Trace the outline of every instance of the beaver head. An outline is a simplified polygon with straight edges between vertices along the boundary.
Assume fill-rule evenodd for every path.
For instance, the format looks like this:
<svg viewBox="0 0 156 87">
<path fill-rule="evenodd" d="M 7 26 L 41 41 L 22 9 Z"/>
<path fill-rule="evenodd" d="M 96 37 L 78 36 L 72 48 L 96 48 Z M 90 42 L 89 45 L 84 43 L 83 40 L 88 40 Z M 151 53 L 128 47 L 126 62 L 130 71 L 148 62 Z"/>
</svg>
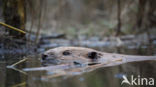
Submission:
<svg viewBox="0 0 156 87">
<path fill-rule="evenodd" d="M 97 64 L 99 59 L 102 55 L 102 53 L 98 51 L 91 49 L 87 48 L 75 47 L 59 47 L 57 48 L 51 49 L 42 54 L 42 63 L 45 65 L 50 65 L 48 64 L 52 65 L 65 64 L 70 64 L 79 65 L 84 64 L 93 65 Z"/>
</svg>

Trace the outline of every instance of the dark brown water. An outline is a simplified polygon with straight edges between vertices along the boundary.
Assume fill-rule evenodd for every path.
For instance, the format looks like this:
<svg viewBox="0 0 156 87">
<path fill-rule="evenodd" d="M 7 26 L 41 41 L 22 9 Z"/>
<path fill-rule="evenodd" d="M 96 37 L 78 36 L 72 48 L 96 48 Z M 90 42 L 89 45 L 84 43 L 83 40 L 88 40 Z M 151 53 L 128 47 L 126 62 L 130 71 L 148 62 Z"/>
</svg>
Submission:
<svg viewBox="0 0 156 87">
<path fill-rule="evenodd" d="M 147 78 L 148 81 L 149 78 L 154 78 L 152 79 L 156 80 L 156 61 L 149 61 L 141 62 L 127 63 L 122 65 L 110 67 L 100 68 L 96 70 L 78 75 L 67 76 L 51 77 L 52 73 L 53 72 L 39 71 L 27 72 L 25 73 L 18 71 L 21 70 L 24 68 L 32 67 L 36 67 L 41 66 L 40 59 L 39 61 L 40 56 L 36 55 L 26 57 L 31 59 L 28 61 L 18 65 L 17 68 L 20 70 L 15 70 L 6 68 L 7 65 L 10 65 L 20 60 L 20 57 L 16 58 L 16 55 L 11 55 L 9 54 L 4 56 L 3 55 L 4 59 L 0 61 L 0 87 L 156 87 L 156 81 L 154 82 L 155 86 L 150 86 L 145 84 L 145 82 L 144 81 L 143 85 L 138 85 L 138 83 L 134 85 L 130 85 L 126 84 L 121 85 L 122 80 L 123 80 L 122 76 L 125 75 L 128 79 L 130 82 L 132 74 L 137 80 L 140 78 Z M 104 48 L 102 49 L 98 48 L 94 48 L 102 51 L 111 52 L 121 53 L 128 54 L 133 54 L 146 55 L 150 55 L 150 52 L 146 49 L 134 49 L 118 48 L 108 49 Z M 137 77 L 140 76 L 139 78 Z"/>
</svg>

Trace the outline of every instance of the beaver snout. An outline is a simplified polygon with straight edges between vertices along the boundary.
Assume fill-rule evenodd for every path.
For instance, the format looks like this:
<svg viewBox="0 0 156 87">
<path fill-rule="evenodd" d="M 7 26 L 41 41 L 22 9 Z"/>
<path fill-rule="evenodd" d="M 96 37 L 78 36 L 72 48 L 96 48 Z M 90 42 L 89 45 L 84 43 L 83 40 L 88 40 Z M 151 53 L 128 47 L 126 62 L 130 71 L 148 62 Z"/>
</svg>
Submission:
<svg viewBox="0 0 156 87">
<path fill-rule="evenodd" d="M 42 65 L 46 66 L 47 65 L 52 64 L 56 65 L 61 63 L 62 62 L 58 59 L 57 59 L 55 55 L 42 54 L 42 59 L 41 57 L 42 61 L 41 59 Z"/>
<path fill-rule="evenodd" d="M 56 57 L 53 53 L 47 54 L 48 53 L 43 53 L 42 56 L 42 60 L 55 59 Z"/>
<path fill-rule="evenodd" d="M 43 54 L 42 55 L 42 60 L 46 60 L 48 56 L 49 55 Z"/>
</svg>

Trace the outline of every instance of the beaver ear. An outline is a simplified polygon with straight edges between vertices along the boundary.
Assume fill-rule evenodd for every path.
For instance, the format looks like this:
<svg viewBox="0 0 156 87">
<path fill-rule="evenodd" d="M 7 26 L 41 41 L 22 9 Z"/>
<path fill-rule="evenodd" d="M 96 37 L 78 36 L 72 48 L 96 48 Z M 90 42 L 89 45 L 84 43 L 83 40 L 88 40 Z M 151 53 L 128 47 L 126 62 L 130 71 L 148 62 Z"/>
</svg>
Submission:
<svg viewBox="0 0 156 87">
<path fill-rule="evenodd" d="M 98 55 L 97 57 L 97 52 L 89 52 L 88 54 L 88 58 L 93 59 L 97 59 Z"/>
</svg>

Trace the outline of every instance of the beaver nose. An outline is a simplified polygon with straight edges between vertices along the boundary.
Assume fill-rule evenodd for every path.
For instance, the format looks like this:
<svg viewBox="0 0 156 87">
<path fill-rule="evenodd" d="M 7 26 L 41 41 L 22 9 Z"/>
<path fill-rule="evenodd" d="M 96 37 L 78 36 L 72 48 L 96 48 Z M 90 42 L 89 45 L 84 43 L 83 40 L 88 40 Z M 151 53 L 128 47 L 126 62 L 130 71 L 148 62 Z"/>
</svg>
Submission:
<svg viewBox="0 0 156 87">
<path fill-rule="evenodd" d="M 42 60 L 46 60 L 46 58 L 49 57 L 45 54 L 42 54 Z"/>
</svg>

